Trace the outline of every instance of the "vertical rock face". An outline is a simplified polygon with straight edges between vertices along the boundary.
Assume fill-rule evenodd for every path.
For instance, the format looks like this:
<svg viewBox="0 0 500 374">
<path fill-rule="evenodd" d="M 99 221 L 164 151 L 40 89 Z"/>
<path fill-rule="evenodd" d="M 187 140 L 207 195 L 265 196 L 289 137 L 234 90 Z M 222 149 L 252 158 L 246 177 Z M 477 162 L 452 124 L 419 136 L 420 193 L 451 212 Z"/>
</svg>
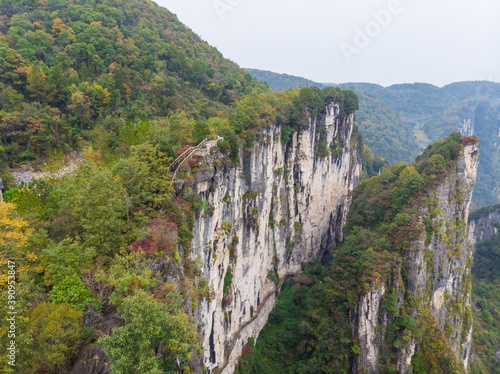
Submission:
<svg viewBox="0 0 500 374">
<path fill-rule="evenodd" d="M 496 205 L 491 207 L 491 211 L 483 213 L 477 217 L 471 218 L 469 222 L 470 230 L 470 240 L 474 240 L 476 243 L 482 241 L 487 240 L 494 236 L 498 234 L 498 229 L 496 223 L 500 222 L 500 205 Z"/>
<path fill-rule="evenodd" d="M 209 211 L 196 216 L 192 246 L 192 259 L 197 261 L 201 279 L 208 283 L 210 297 L 197 304 L 195 315 L 197 323 L 202 326 L 203 363 L 209 371 L 231 373 L 249 337 L 257 337 L 274 305 L 276 294 L 285 276 L 300 272 L 302 263 L 316 258 L 328 259 L 330 252 L 342 241 L 342 231 L 350 201 L 348 193 L 357 183 L 361 169 L 358 146 L 351 138 L 353 131 L 353 115 L 341 119 L 339 104 L 331 103 L 319 117 L 310 119 L 308 128 L 292 134 L 292 138 L 285 146 L 281 140 L 281 127 L 273 126 L 259 130 L 254 148 L 244 150 L 241 159 L 241 167 L 234 167 L 217 151 L 200 163 L 210 164 L 196 174 L 193 190 L 211 205 Z M 318 154 L 319 143 L 331 151 L 324 157 Z"/>
<path fill-rule="evenodd" d="M 471 303 L 470 276 L 474 243 L 469 238 L 469 228 L 467 224 L 472 193 L 475 181 L 479 158 L 477 145 L 466 145 L 454 171 L 450 171 L 446 179 L 439 184 L 435 190 L 429 193 L 423 205 L 416 207 L 420 220 L 431 219 L 425 224 L 433 228 L 431 236 L 424 231 L 419 239 L 411 242 L 411 250 L 404 254 L 402 263 L 398 270 L 406 276 L 394 276 L 395 281 L 391 286 L 397 299 L 397 309 L 400 311 L 404 302 L 407 313 L 417 320 L 422 319 L 422 311 L 427 310 L 435 317 L 437 327 L 442 330 L 454 353 L 466 368 L 470 357 L 472 326 L 470 307 Z M 362 295 L 358 306 L 351 319 L 361 350 L 354 365 L 354 373 L 378 373 L 378 362 L 382 355 L 381 347 L 387 334 L 388 311 L 385 307 L 385 296 L 386 285 L 382 283 L 373 286 L 372 290 Z M 412 373 L 411 362 L 415 352 L 422 352 L 422 338 L 411 338 L 398 349 L 397 360 L 398 370 L 402 373 Z"/>
<path fill-rule="evenodd" d="M 378 289 L 373 289 L 369 292 L 361 296 L 359 304 L 359 314 L 358 329 L 359 343 L 361 350 L 364 354 L 359 356 L 359 366 L 371 372 L 376 372 L 377 368 L 377 363 L 380 352 L 380 346 L 384 337 L 377 333 L 379 325 L 379 316 L 381 304 L 381 299 L 385 292 L 385 286 L 383 285 Z"/>
</svg>

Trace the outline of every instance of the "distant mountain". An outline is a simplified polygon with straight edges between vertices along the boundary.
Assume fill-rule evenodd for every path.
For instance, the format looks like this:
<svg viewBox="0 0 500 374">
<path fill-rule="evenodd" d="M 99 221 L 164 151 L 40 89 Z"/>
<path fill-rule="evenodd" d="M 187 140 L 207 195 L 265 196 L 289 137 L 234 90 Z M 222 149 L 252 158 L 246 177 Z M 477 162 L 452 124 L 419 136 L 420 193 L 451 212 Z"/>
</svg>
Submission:
<svg viewBox="0 0 500 374">
<path fill-rule="evenodd" d="M 276 91 L 282 91 L 287 89 L 296 88 L 302 88 L 314 86 L 322 88 L 331 84 L 326 84 L 318 83 L 308 79 L 301 77 L 285 74 L 280 74 L 269 71 L 267 71 L 256 69 L 244 69 L 254 77 L 263 82 L 267 82 L 270 88 Z"/>
<path fill-rule="evenodd" d="M 456 82 L 440 88 L 426 83 L 399 84 L 386 87 L 369 83 L 340 83 L 339 87 L 351 89 L 359 95 L 360 108 L 357 114 L 357 122 L 366 143 L 374 153 L 386 158 L 393 163 L 400 161 L 409 161 L 427 145 L 441 137 L 445 137 L 452 131 L 460 131 L 465 135 L 477 134 L 481 141 L 481 161 L 473 201 L 476 207 L 500 202 L 500 126 L 500 83 L 476 81 L 474 82 Z M 252 76 L 267 83 L 271 89 L 278 90 L 304 85 L 323 87 L 334 84 L 314 82 L 303 78 L 252 69 L 246 69 Z"/>
<path fill-rule="evenodd" d="M 420 150 L 418 143 L 413 133 L 412 125 L 402 121 L 393 109 L 378 98 L 379 91 L 384 87 L 371 84 L 363 83 L 359 84 L 348 84 L 359 95 L 359 109 L 356 114 L 357 118 L 357 123 L 364 137 L 364 141 L 374 153 L 383 157 L 392 163 L 396 163 L 400 161 L 410 162 L 417 156 Z M 304 78 L 254 69 L 246 69 L 252 76 L 263 82 L 267 82 L 270 88 L 276 91 L 294 88 L 300 88 L 314 86 L 321 88 L 336 84 L 315 82 Z"/>
</svg>

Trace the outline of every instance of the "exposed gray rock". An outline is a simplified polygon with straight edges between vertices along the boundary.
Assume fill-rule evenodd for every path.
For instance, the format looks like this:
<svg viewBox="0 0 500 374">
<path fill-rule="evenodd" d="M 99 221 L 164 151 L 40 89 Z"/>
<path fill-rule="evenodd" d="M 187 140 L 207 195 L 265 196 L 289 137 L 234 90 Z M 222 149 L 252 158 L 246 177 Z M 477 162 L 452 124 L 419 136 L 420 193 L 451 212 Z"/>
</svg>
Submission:
<svg viewBox="0 0 500 374">
<path fill-rule="evenodd" d="M 473 220 L 470 220 L 471 234 L 472 232 L 475 242 L 487 240 L 494 236 L 498 234 L 498 230 L 497 226 L 500 221 L 500 207 L 499 205 L 497 211 L 492 211 Z"/>
<path fill-rule="evenodd" d="M 190 188 L 211 205 L 210 214 L 197 215 L 193 232 L 192 259 L 197 261 L 201 276 L 208 284 L 213 298 L 198 303 L 194 318 L 201 327 L 203 361 L 209 371 L 231 373 L 249 337 L 257 338 L 265 324 L 276 300 L 276 294 L 285 278 L 300 272 L 302 263 L 314 259 L 328 259 L 332 251 L 343 240 L 343 228 L 350 203 L 349 191 L 358 183 L 361 168 L 359 144 L 351 140 L 354 117 L 341 118 L 339 104 L 331 103 L 320 118 L 310 119 L 308 128 L 292 134 L 291 140 L 286 145 L 281 142 L 281 126 L 268 126 L 259 130 L 253 150 L 242 151 L 241 168 L 235 168 L 218 152 L 209 154 L 199 160 L 200 172 L 195 175 L 195 184 Z M 229 296 L 223 294 L 224 279 L 230 266 L 232 270 L 233 279 Z M 325 157 L 318 156 L 316 146 L 320 141 L 333 151 Z M 187 186 L 176 185 L 176 192 L 186 191 Z"/>
<path fill-rule="evenodd" d="M 93 345 L 85 348 L 84 349 L 79 359 L 71 371 L 71 374 L 111 374 L 111 368 L 109 363 L 109 359 L 104 352 L 104 347 L 101 345 Z"/>
<path fill-rule="evenodd" d="M 94 327 L 94 337 L 98 337 L 112 334 L 112 329 L 123 326 L 123 322 L 118 311 L 114 305 L 109 303 L 109 299 L 104 299 L 102 305 L 102 313 L 96 311 L 91 304 L 87 304 L 83 319 L 83 323 L 84 327 Z M 91 345 L 84 348 L 77 361 L 72 369 L 71 374 L 107 374 L 111 373 L 109 359 L 105 353 L 103 345 Z"/>
<path fill-rule="evenodd" d="M 30 164 L 24 165 L 17 169 L 11 170 L 11 174 L 14 176 L 16 184 L 19 185 L 23 183 L 27 185 L 31 182 L 37 179 L 50 178 L 58 178 L 70 173 L 74 173 L 78 167 L 78 164 L 82 158 L 82 153 L 77 151 L 73 151 L 67 153 L 64 158 L 64 165 L 56 171 L 45 171 L 38 167 L 33 168 Z"/>
<path fill-rule="evenodd" d="M 182 276 L 182 271 L 180 267 L 176 263 L 169 255 L 164 255 L 160 257 L 155 259 L 149 263 L 148 267 L 152 272 L 154 274 L 159 274 L 161 279 L 165 283 L 172 283 L 179 284 L 180 280 Z"/>
<path fill-rule="evenodd" d="M 120 316 L 115 306 L 109 303 L 109 299 L 105 299 L 103 302 L 102 313 L 97 312 L 91 304 L 87 304 L 83 320 L 84 327 L 93 327 L 97 330 L 99 330 L 106 335 L 109 335 L 114 328 L 118 327 L 123 326 L 123 321 Z"/>
</svg>

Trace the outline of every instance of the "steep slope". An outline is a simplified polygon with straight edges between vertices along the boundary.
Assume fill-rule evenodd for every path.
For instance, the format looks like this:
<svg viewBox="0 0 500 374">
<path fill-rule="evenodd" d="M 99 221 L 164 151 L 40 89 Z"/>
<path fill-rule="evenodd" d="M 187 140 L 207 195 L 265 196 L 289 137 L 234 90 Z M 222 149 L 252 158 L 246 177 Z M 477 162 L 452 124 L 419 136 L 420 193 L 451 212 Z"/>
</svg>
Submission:
<svg viewBox="0 0 500 374">
<path fill-rule="evenodd" d="M 0 3 L 0 50 L 5 64 L 1 66 L 0 123 L 2 170 L 29 161 L 41 162 L 53 151 L 61 160 L 67 150 L 81 149 L 83 156 L 76 169 L 61 178 L 40 180 L 27 186 L 11 187 L 0 204 L 0 239 L 1 251 L 19 259 L 16 306 L 19 315 L 16 371 L 23 373 L 48 372 L 54 373 L 123 372 L 168 372 L 186 368 L 193 357 L 193 369 L 201 373 L 204 364 L 214 371 L 230 372 L 241 351 L 241 341 L 258 334 L 266 320 L 284 275 L 300 271 L 300 262 L 317 257 L 327 259 L 340 240 L 349 200 L 348 193 L 360 178 L 362 141 L 352 119 L 359 102 L 355 93 L 337 88 L 292 90 L 276 94 L 236 66 L 178 22 L 174 15 L 149 1 L 11 0 Z M 7 346 L 9 309 L 7 281 L 13 272 L 4 255 L 0 260 L 2 271 L 0 278 L 0 343 Z M 173 159 L 187 149 L 190 156 L 173 176 Z M 210 145 L 191 155 L 188 144 Z M 8 365 L 6 355 L 0 357 L 2 368 Z M 13 232 L 19 240 L 5 241 Z"/>
<path fill-rule="evenodd" d="M 365 142 L 375 154 L 384 157 L 392 164 L 402 161 L 409 162 L 415 158 L 420 152 L 416 139 L 413 133 L 413 128 L 399 118 L 400 117 L 382 101 L 374 96 L 365 92 L 358 90 L 359 102 L 360 109 L 356 113 L 356 120 Z"/>
<path fill-rule="evenodd" d="M 424 129 L 429 136 L 434 139 L 441 136 L 448 131 L 459 130 L 465 135 L 470 135 L 474 134 L 483 139 L 481 150 L 481 154 L 482 160 L 478 172 L 478 183 L 474 193 L 473 201 L 476 206 L 480 206 L 497 203 L 499 199 L 500 179 L 498 173 L 492 172 L 500 166 L 500 103 L 498 98 L 494 99 L 477 99 L 471 98 L 463 101 L 451 107 L 425 124 Z"/>
<path fill-rule="evenodd" d="M 202 325 L 203 354 L 200 359 L 207 369 L 215 372 L 231 373 L 248 338 L 256 338 L 267 321 L 268 316 L 274 305 L 276 294 L 285 278 L 301 272 L 301 263 L 315 259 L 328 259 L 343 237 L 343 227 L 350 202 L 349 193 L 357 183 L 361 170 L 359 136 L 354 132 L 353 115 L 341 116 L 341 105 L 330 101 L 318 117 L 309 118 L 309 124 L 299 132 L 295 132 L 288 143 L 282 143 L 283 127 L 277 126 L 259 131 L 254 146 L 243 153 L 241 170 L 234 168 L 216 153 L 205 157 L 199 162 L 210 166 L 195 176 L 193 190 L 211 205 L 210 213 L 197 216 L 195 221 L 192 257 L 197 261 L 202 278 L 213 292 L 210 298 L 201 302 L 196 309 L 196 321 Z M 325 155 L 317 152 L 320 142 L 333 151 Z"/>
<path fill-rule="evenodd" d="M 399 164 L 391 168 L 385 168 L 380 175 L 364 181 L 355 189 L 346 227 L 345 240 L 334 253 L 331 265 L 322 269 L 316 265 L 307 266 L 306 273 L 311 277 L 312 285 L 285 289 L 277 309 L 270 315 L 271 326 L 263 330 L 262 337 L 239 366 L 239 373 L 291 372 L 373 373 L 392 372 L 405 373 L 464 372 L 470 361 L 472 323 L 470 281 L 473 249 L 467 224 L 468 212 L 478 164 L 478 143 L 456 133 L 434 144 L 410 166 Z"/>
<path fill-rule="evenodd" d="M 414 131 L 420 146 L 424 148 L 441 137 L 446 137 L 451 131 L 459 131 L 465 135 L 476 135 L 483 139 L 481 150 L 482 161 L 478 171 L 478 182 L 473 194 L 473 207 L 499 203 L 500 176 L 491 172 L 500 166 L 500 154 L 498 146 L 499 133 L 500 83 L 476 81 L 474 82 L 456 82 L 441 88 L 428 84 L 402 84 L 385 87 L 376 84 L 364 83 L 345 83 L 338 86 L 354 90 L 360 97 L 360 111 L 357 115 L 360 128 L 365 138 L 366 142 L 375 153 L 388 159 L 392 162 L 412 160 L 418 153 L 415 140 L 410 132 Z M 275 82 L 279 82 L 280 87 L 285 87 L 287 82 L 290 87 L 300 81 L 298 77 L 288 77 L 280 74 L 247 69 L 257 79 L 268 82 L 269 86 L 274 89 Z M 367 102 L 367 94 L 384 104 L 378 104 L 372 100 Z M 307 82 L 308 85 L 324 86 L 329 84 Z M 364 126 L 363 121 L 376 125 Z M 394 131 L 395 127 L 401 129 L 400 134 Z"/>
<path fill-rule="evenodd" d="M 471 311 L 470 276 L 473 252 L 473 247 L 469 240 L 467 224 L 470 203 L 475 181 L 479 158 L 477 145 L 464 145 L 462 152 L 447 176 L 429 191 L 423 194 L 413 206 L 416 211 L 410 224 L 417 227 L 398 228 L 398 232 L 393 232 L 393 240 L 406 242 L 401 264 L 394 265 L 390 277 L 372 282 L 369 290 L 361 295 L 357 309 L 351 320 L 360 345 L 360 352 L 353 369 L 375 373 L 380 371 L 379 363 L 387 359 L 387 350 L 395 353 L 396 366 L 400 372 L 423 372 L 435 367 L 447 367 L 451 370 L 460 370 L 453 361 L 458 359 L 465 368 L 469 365 L 472 327 Z M 391 337 L 391 325 L 402 332 L 401 337 Z M 397 300 L 395 305 L 389 306 L 390 295 Z M 437 361 L 446 357 L 449 361 L 442 364 Z M 402 318 L 408 318 L 406 324 L 401 325 Z M 412 318 L 418 325 L 411 326 Z M 406 238 L 399 236 L 409 234 Z"/>
</svg>

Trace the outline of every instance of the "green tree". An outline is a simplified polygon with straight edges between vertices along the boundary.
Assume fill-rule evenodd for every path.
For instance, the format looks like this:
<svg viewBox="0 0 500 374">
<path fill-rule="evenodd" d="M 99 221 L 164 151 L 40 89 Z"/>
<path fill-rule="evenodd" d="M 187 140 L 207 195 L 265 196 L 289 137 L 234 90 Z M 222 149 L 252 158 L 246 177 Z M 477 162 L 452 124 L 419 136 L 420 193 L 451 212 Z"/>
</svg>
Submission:
<svg viewBox="0 0 500 374">
<path fill-rule="evenodd" d="M 199 143 L 206 138 L 206 136 L 211 134 L 209 126 L 207 122 L 197 122 L 194 126 L 193 133 L 193 137 L 196 143 Z"/>
<path fill-rule="evenodd" d="M 126 191 L 114 177 L 109 169 L 97 165 L 91 161 L 84 161 L 75 177 L 68 179 L 63 194 L 64 204 L 68 206 L 73 216 L 80 223 L 82 230 L 82 238 L 86 246 L 95 247 L 99 253 L 109 253 L 125 245 L 125 239 L 123 234 L 127 226 L 126 218 L 128 203 Z"/>
<path fill-rule="evenodd" d="M 196 337 L 194 324 L 187 315 L 178 310 L 178 304 L 170 307 L 157 301 L 150 295 L 143 291 L 137 291 L 135 295 L 124 300 L 120 310 L 123 314 L 124 326 L 114 329 L 112 335 L 99 339 L 98 343 L 103 344 L 114 374 L 127 374 L 142 373 L 161 374 L 170 373 L 174 374 L 178 372 L 177 358 L 183 368 L 190 360 L 190 352 L 195 347 Z"/>
<path fill-rule="evenodd" d="M 83 283 L 77 274 L 73 273 L 73 274 L 56 281 L 54 287 L 49 293 L 49 297 L 53 303 L 58 304 L 65 303 L 78 310 L 83 311 L 88 303 L 92 304 L 97 307 L 97 303 L 88 289 Z"/>
<path fill-rule="evenodd" d="M 113 304 L 117 305 L 121 305 L 123 298 L 133 294 L 136 290 L 141 289 L 147 290 L 157 285 L 159 281 L 148 268 L 143 252 L 132 252 L 126 255 L 117 255 L 113 260 L 113 262 L 108 272 L 100 271 L 96 276 L 96 280 L 103 282 L 109 286 L 113 287 L 114 291 L 110 299 Z"/>
<path fill-rule="evenodd" d="M 38 101 L 51 101 L 54 96 L 54 86 L 50 85 L 47 81 L 47 77 L 42 68 L 29 67 L 27 80 L 28 84 L 28 90 L 34 98 Z"/>
<path fill-rule="evenodd" d="M 68 276 L 75 274 L 79 274 L 82 268 L 91 262 L 96 253 L 94 248 L 90 247 L 85 247 L 71 238 L 67 238 L 58 243 L 56 243 L 49 239 L 47 239 L 46 247 L 41 250 L 41 254 L 37 259 L 40 267 L 44 269 L 44 274 L 45 282 L 47 286 L 53 282 L 57 282 Z M 46 233 L 42 233 L 41 235 L 46 238 Z"/>
<path fill-rule="evenodd" d="M 173 189 L 170 181 L 168 177 L 169 173 L 168 165 L 173 161 L 163 153 L 159 151 L 157 146 L 153 146 L 149 143 L 145 143 L 131 148 L 131 154 L 127 159 L 123 159 L 119 161 L 115 168 L 115 172 L 119 177 L 120 181 L 127 191 L 130 197 L 133 206 L 149 207 L 153 209 L 157 209 L 165 206 L 170 200 Z"/>
<path fill-rule="evenodd" d="M 186 112 L 181 112 L 170 116 L 168 119 L 168 125 L 167 132 L 170 137 L 175 145 L 179 148 L 185 145 L 189 144 L 193 142 L 192 136 L 195 122 Z"/>
<path fill-rule="evenodd" d="M 74 309 L 67 304 L 56 305 L 48 303 L 41 303 L 34 308 L 28 315 L 29 322 L 26 329 L 30 331 L 32 336 L 31 355 L 25 358 L 28 362 L 28 367 L 32 370 L 25 373 L 44 372 L 54 372 L 57 370 L 68 369 L 69 364 L 72 359 L 80 342 L 82 327 L 82 313 Z"/>
</svg>

